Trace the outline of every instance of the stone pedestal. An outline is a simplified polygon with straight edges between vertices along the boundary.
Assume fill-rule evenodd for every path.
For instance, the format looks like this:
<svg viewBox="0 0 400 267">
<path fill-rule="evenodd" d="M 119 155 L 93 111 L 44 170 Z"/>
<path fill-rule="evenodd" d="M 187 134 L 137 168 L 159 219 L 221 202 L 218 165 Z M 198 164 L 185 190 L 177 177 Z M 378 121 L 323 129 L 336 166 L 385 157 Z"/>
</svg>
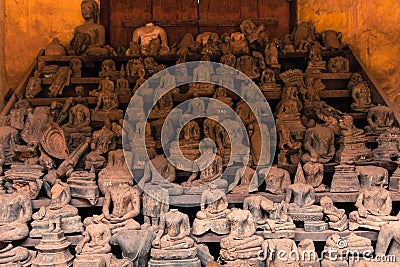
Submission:
<svg viewBox="0 0 400 267">
<path fill-rule="evenodd" d="M 148 267 L 200 267 L 201 265 L 200 260 L 197 258 L 193 259 L 177 260 L 157 260 L 151 259 L 148 264 Z"/>
<path fill-rule="evenodd" d="M 359 183 L 358 176 L 355 172 L 355 166 L 345 164 L 341 164 L 337 166 L 335 166 L 335 173 L 334 173 L 331 185 L 330 192 L 358 192 L 361 188 Z"/>
<path fill-rule="evenodd" d="M 84 171 L 76 171 L 71 174 L 70 178 L 68 178 L 67 182 L 71 189 L 71 193 L 72 197 L 87 199 L 92 205 L 95 205 L 98 199 L 99 195 L 99 189 L 96 183 L 96 178 L 95 173 L 91 173 Z"/>
<path fill-rule="evenodd" d="M 218 219 L 214 220 L 208 219 L 201 220 L 196 218 L 193 223 L 192 230 L 193 235 L 197 235 L 195 236 L 201 235 L 209 231 L 213 232 L 220 235 L 226 234 L 230 233 L 230 228 L 226 219 L 227 218 Z"/>
<path fill-rule="evenodd" d="M 64 232 L 61 231 L 53 233 L 44 233 L 40 244 L 35 247 L 38 252 L 37 256 L 32 262 L 32 267 L 47 267 L 45 266 L 54 267 L 64 267 L 71 266 L 73 261 L 73 257 L 69 251 L 69 247 L 71 243 L 64 237 Z"/>
<path fill-rule="evenodd" d="M 76 257 L 73 263 L 73 267 L 104 267 L 109 266 L 110 263 L 112 258 L 112 254 L 110 253 L 106 253 L 108 254 L 100 254 L 80 255 L 76 255 Z"/>
<path fill-rule="evenodd" d="M 305 221 L 304 224 L 304 230 L 307 232 L 318 232 L 328 230 L 328 223 L 327 223 L 323 221 Z"/>
</svg>

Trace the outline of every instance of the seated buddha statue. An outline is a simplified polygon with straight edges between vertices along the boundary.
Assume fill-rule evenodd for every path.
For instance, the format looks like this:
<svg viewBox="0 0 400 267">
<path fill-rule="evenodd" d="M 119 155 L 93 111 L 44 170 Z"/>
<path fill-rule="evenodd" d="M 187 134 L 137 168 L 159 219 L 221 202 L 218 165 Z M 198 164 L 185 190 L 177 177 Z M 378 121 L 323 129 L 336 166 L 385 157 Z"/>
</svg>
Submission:
<svg viewBox="0 0 400 267">
<path fill-rule="evenodd" d="M 239 266 L 246 263 L 251 266 L 256 266 L 262 262 L 258 258 L 258 254 L 261 249 L 261 246 L 263 242 L 263 237 L 255 235 L 256 231 L 256 225 L 253 216 L 249 210 L 234 209 L 228 214 L 227 219 L 231 229 L 230 234 L 226 237 L 222 239 L 220 244 L 221 248 L 220 253 L 220 259 L 228 266 Z"/>
<path fill-rule="evenodd" d="M 371 93 L 370 89 L 368 85 L 363 79 L 362 75 L 359 73 L 353 73 L 347 87 L 351 90 L 351 94 L 354 101 L 355 102 L 351 104 L 351 109 L 355 111 L 366 112 L 367 112 L 369 108 L 371 108 L 375 106 L 372 102 L 371 97 Z"/>
<path fill-rule="evenodd" d="M 32 229 L 30 233 L 29 232 L 30 237 L 40 237 L 46 232 L 52 229 L 54 223 L 59 224 L 62 230 L 66 233 L 83 233 L 83 225 L 81 221 L 81 218 L 78 214 L 78 209 L 75 207 L 69 204 L 71 200 L 71 190 L 69 185 L 58 180 L 51 189 L 51 201 L 49 206 L 45 207 L 41 207 L 38 212 L 34 213 L 32 216 L 33 222 L 31 223 Z"/>
<path fill-rule="evenodd" d="M 358 210 L 350 213 L 349 216 L 350 221 L 349 226 L 349 230 L 354 230 L 360 227 L 366 228 L 374 230 L 380 230 L 380 227 L 392 221 L 397 221 L 398 218 L 390 215 L 392 208 L 392 200 L 389 192 L 385 189 L 381 187 L 375 186 L 367 187 L 361 189 L 358 195 L 355 205 Z"/>
<path fill-rule="evenodd" d="M 174 183 L 176 176 L 176 171 L 174 166 L 170 163 L 166 157 L 162 154 L 163 155 L 156 155 L 151 161 L 147 161 L 145 164 L 143 176 L 139 182 L 139 186 L 145 190 L 146 192 L 148 188 L 152 188 L 154 185 L 158 185 L 165 189 L 167 189 L 170 196 L 183 194 L 183 187 L 179 185 Z"/>
<path fill-rule="evenodd" d="M 197 248 L 193 239 L 189 237 L 190 231 L 190 225 L 188 215 L 181 212 L 176 209 L 172 209 L 161 216 L 158 233 L 152 243 L 153 248 L 151 250 L 150 254 L 151 258 L 149 262 L 149 267 L 158 266 L 166 266 L 166 263 L 176 266 L 200 266 L 200 261 L 197 257 Z"/>
<path fill-rule="evenodd" d="M 106 224 L 109 228 L 112 235 L 116 235 L 120 232 L 131 230 L 135 230 L 140 229 L 140 224 L 133 219 L 140 213 L 140 195 L 139 190 L 133 187 L 132 188 L 132 183 L 130 184 L 113 185 L 106 188 L 104 202 L 102 211 L 104 216 L 102 222 Z"/>
<path fill-rule="evenodd" d="M 270 200 L 260 195 L 252 195 L 244 199 L 243 206 L 243 210 L 249 210 L 253 216 L 258 229 L 264 230 L 264 238 L 281 238 L 283 237 L 290 238 L 294 237 L 294 230 L 296 227 L 293 222 L 291 218 L 287 214 L 287 204 L 283 201 L 280 203 L 274 203 Z"/>
<path fill-rule="evenodd" d="M 16 192 L 5 194 L 5 188 L 2 187 L 0 191 L 0 206 L 1 210 L 0 229 L 0 264 L 3 265 L 11 264 L 8 266 L 14 266 L 20 264 L 28 264 L 32 258 L 32 256 L 28 249 L 19 246 L 15 248 L 10 242 L 21 240 L 27 237 L 29 233 L 28 222 L 31 218 L 32 213 L 32 209 L 30 197 L 26 194 Z"/>
<path fill-rule="evenodd" d="M 145 25 L 135 30 L 133 34 L 130 49 L 131 51 L 127 50 L 127 55 L 136 56 L 139 55 L 135 52 L 139 49 L 131 49 L 135 47 L 140 47 L 140 54 L 144 56 L 167 55 L 170 53 L 170 49 L 168 45 L 168 39 L 166 31 L 162 27 L 154 25 L 154 24 L 150 22 Z"/>
<path fill-rule="evenodd" d="M 386 106 L 378 105 L 378 106 L 370 108 L 368 111 L 367 118 L 368 125 L 364 129 L 367 134 L 378 135 L 385 132 L 388 129 L 393 126 L 394 122 L 394 113 L 392 109 Z"/>
<path fill-rule="evenodd" d="M 83 24 L 76 27 L 74 31 L 74 36 L 70 44 L 68 51 L 69 55 L 99 55 L 97 56 L 106 55 L 112 55 L 116 52 L 110 47 L 105 47 L 105 29 L 103 25 L 98 24 L 99 10 L 99 6 L 95 0 L 83 0 L 81 3 L 81 8 L 82 16 L 85 20 Z"/>
<path fill-rule="evenodd" d="M 200 152 L 202 155 L 202 157 L 193 162 L 193 170 L 199 170 L 200 174 L 198 179 L 198 172 L 193 173 L 189 178 L 187 182 L 182 183 L 182 186 L 188 187 L 184 189 L 185 193 L 190 194 L 201 194 L 205 189 L 205 185 L 213 182 L 217 187 L 225 192 L 228 186 L 228 182 L 221 178 L 223 165 L 222 164 L 222 158 L 218 155 L 214 155 L 214 148 L 212 143 L 205 141 L 200 144 Z M 210 164 L 209 159 L 213 159 Z"/>
<path fill-rule="evenodd" d="M 193 223 L 193 228 L 192 233 L 195 235 L 201 235 L 210 230 L 215 233 L 220 234 L 225 234 L 229 233 L 229 226 L 226 219 L 227 214 L 229 214 L 228 203 L 225 193 L 217 188 L 215 184 L 209 183 L 207 189 L 202 193 L 201 198 L 201 205 L 200 203 L 201 210 L 197 212 L 196 217 Z"/>
<path fill-rule="evenodd" d="M 301 165 L 299 162 L 295 178 L 295 183 L 290 185 L 286 189 L 286 194 L 285 201 L 288 205 L 288 212 L 289 216 L 293 218 L 294 221 L 321 221 L 323 217 L 323 208 L 314 204 L 316 200 L 315 195 L 314 186 L 310 185 L 305 182 L 304 173 Z"/>
</svg>

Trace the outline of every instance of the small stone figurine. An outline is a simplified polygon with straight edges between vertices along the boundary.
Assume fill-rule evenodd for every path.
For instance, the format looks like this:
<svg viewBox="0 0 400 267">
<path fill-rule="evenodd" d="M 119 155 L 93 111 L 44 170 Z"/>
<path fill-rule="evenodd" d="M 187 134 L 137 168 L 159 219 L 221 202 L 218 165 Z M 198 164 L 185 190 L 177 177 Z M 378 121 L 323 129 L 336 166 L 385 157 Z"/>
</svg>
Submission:
<svg viewBox="0 0 400 267">
<path fill-rule="evenodd" d="M 253 216 L 249 210 L 243 210 L 234 208 L 227 217 L 228 222 L 230 225 L 231 230 L 229 235 L 221 240 L 220 247 L 221 245 L 220 256 L 221 260 L 225 263 L 227 267 L 239 266 L 242 264 L 247 264 L 251 266 L 261 266 L 262 262 L 258 257 L 258 253 L 261 249 L 261 246 L 263 242 L 263 237 L 255 235 L 256 229 L 256 225 Z"/>
<path fill-rule="evenodd" d="M 324 215 L 329 219 L 329 228 L 337 230 L 341 232 L 347 229 L 348 227 L 348 221 L 347 216 L 344 209 L 339 209 L 334 206 L 333 203 L 332 199 L 326 196 L 325 196 L 320 199 L 320 204 L 323 208 Z"/>
<path fill-rule="evenodd" d="M 207 186 L 210 187 L 203 192 L 201 198 L 201 210 L 196 214 L 196 218 L 193 223 L 193 228 L 192 233 L 195 235 L 201 235 L 210 230 L 215 233 L 220 234 L 226 234 L 230 232 L 229 226 L 227 222 L 226 217 L 230 212 L 228 208 L 228 204 L 227 199 L 225 193 L 217 188 L 215 184 L 211 183 Z"/>
<path fill-rule="evenodd" d="M 360 227 L 366 228 L 379 231 L 382 226 L 392 221 L 397 221 L 398 217 L 390 216 L 392 209 L 392 200 L 389 192 L 381 187 L 374 186 L 362 188 L 359 193 L 355 205 L 358 210 L 350 213 L 349 216 L 350 221 L 349 226 L 349 230 L 354 230 Z"/>
<path fill-rule="evenodd" d="M 368 85 L 363 79 L 362 75 L 359 73 L 353 73 L 347 87 L 352 90 L 351 91 L 352 97 L 354 101 L 355 102 L 351 104 L 351 109 L 354 111 L 364 112 L 368 112 L 369 109 L 375 106 L 372 102 L 371 97 L 371 91 Z"/>
<path fill-rule="evenodd" d="M 152 243 L 153 247 L 151 250 L 151 258 L 148 264 L 149 267 L 164 266 L 168 264 L 172 266 L 198 267 L 202 266 L 197 256 L 197 248 L 193 239 L 189 237 L 190 231 L 190 225 L 188 216 L 185 214 L 180 212 L 176 209 L 172 209 L 160 218 L 159 230 L 156 237 Z"/>
</svg>

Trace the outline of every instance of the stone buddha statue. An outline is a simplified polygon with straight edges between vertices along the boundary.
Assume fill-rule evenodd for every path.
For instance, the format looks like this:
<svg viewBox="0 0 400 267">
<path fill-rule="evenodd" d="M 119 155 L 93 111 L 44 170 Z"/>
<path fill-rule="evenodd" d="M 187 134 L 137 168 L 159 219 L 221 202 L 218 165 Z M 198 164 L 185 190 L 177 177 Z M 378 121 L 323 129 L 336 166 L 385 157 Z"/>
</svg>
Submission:
<svg viewBox="0 0 400 267">
<path fill-rule="evenodd" d="M 254 169 L 251 168 L 252 162 L 249 160 L 247 161 L 247 156 L 243 156 L 243 163 L 247 162 L 247 165 L 240 168 L 236 170 L 234 181 L 230 184 L 228 190 L 234 193 L 244 194 L 253 192 L 258 191 L 259 182 L 258 179 L 257 175 Z"/>
<path fill-rule="evenodd" d="M 350 213 L 349 216 L 350 221 L 349 226 L 349 230 L 354 230 L 360 227 L 366 228 L 379 231 L 380 227 L 392 221 L 397 221 L 398 217 L 390 216 L 392 209 L 392 200 L 389 192 L 385 188 L 374 186 L 366 187 L 361 189 L 358 195 L 355 205 L 358 210 Z"/>
<path fill-rule="evenodd" d="M 229 214 L 228 203 L 225 193 L 217 188 L 215 184 L 209 183 L 207 189 L 202 193 L 201 198 L 201 205 L 200 203 L 201 210 L 197 212 L 196 217 L 193 223 L 193 228 L 192 233 L 195 235 L 201 235 L 205 233 L 210 230 L 215 233 L 220 234 L 228 234 L 230 231 L 229 226 L 226 219 L 227 214 Z"/>
<path fill-rule="evenodd" d="M 76 253 L 80 255 L 92 255 L 105 254 L 111 252 L 111 247 L 109 243 L 111 237 L 111 233 L 109 227 L 105 224 L 100 221 L 104 217 L 101 215 L 95 215 L 92 217 L 88 217 L 84 220 L 83 224 L 85 227 L 84 237 L 78 244 L 75 249 Z"/>
<path fill-rule="evenodd" d="M 196 170 L 200 172 L 199 178 L 197 172 L 193 173 L 189 178 L 187 182 L 182 183 L 183 187 L 188 187 L 184 189 L 186 194 L 201 194 L 205 190 L 204 186 L 212 182 L 220 189 L 225 192 L 228 187 L 228 182 L 221 178 L 223 166 L 221 156 L 217 155 L 214 156 L 213 149 L 213 144 L 206 141 L 200 144 L 200 150 L 202 157 L 193 162 L 193 170 Z M 210 165 L 208 162 L 210 158 L 214 158 Z"/>
<path fill-rule="evenodd" d="M 27 237 L 29 233 L 27 222 L 31 219 L 32 211 L 31 201 L 29 195 L 15 192 L 10 194 L 6 194 L 4 189 L 0 190 L 0 208 L 1 212 L 0 221 L 0 264 L 26 264 L 30 262 L 32 256 L 26 248 L 22 247 L 14 247 L 10 242 L 21 240 Z"/>
<path fill-rule="evenodd" d="M 79 103 L 70 108 L 68 114 L 68 122 L 62 126 L 62 130 L 63 130 L 66 136 L 66 138 L 73 137 L 77 135 L 82 135 L 90 137 L 92 132 L 92 128 L 90 125 L 90 111 L 88 107 L 84 105 Z"/>
<path fill-rule="evenodd" d="M 347 88 L 351 90 L 351 94 L 354 101 L 355 102 L 351 104 L 351 109 L 355 111 L 364 112 L 368 112 L 369 109 L 375 106 L 372 102 L 371 97 L 371 93 L 370 89 L 368 85 L 363 79 L 362 75 L 359 73 L 353 73 L 349 82 L 347 86 Z"/>
<path fill-rule="evenodd" d="M 176 209 L 171 209 L 170 211 L 162 215 L 159 226 L 159 230 L 155 238 L 152 243 L 153 248 L 151 250 L 151 259 L 148 264 L 150 267 L 171 265 L 172 266 L 177 266 L 200 267 L 200 261 L 197 257 L 197 248 L 193 239 L 189 237 L 190 231 L 190 225 L 188 215 L 181 212 Z"/>
<path fill-rule="evenodd" d="M 74 32 L 74 36 L 70 44 L 68 51 L 69 55 L 109 55 L 112 51 L 112 47 L 104 47 L 105 43 L 105 29 L 103 25 L 98 24 L 99 10 L 99 6 L 95 0 L 83 0 L 81 3 L 81 8 L 82 16 L 85 20 L 83 24 L 75 28 Z"/>
<path fill-rule="evenodd" d="M 140 195 L 139 190 L 134 187 L 132 187 L 132 183 L 130 184 L 113 185 L 106 188 L 104 202 L 102 211 L 104 216 L 102 222 L 106 224 L 111 231 L 111 235 L 115 235 L 121 232 L 131 230 L 136 230 L 141 228 L 139 223 L 133 219 L 140 213 Z"/>
<path fill-rule="evenodd" d="M 394 122 L 394 114 L 392 109 L 386 106 L 378 105 L 378 106 L 370 108 L 368 111 L 367 118 L 368 125 L 364 129 L 367 134 L 378 135 L 380 135 L 393 126 Z"/>
<path fill-rule="evenodd" d="M 189 89 L 188 93 L 192 95 L 195 91 L 202 95 L 203 94 L 210 95 L 214 94 L 214 91 L 215 85 L 211 83 L 211 77 L 214 73 L 214 71 L 213 67 L 210 62 L 205 61 L 201 63 L 196 67 L 193 70 L 193 80 L 194 82 L 189 84 Z"/>
<path fill-rule="evenodd" d="M 335 153 L 335 143 L 334 134 L 331 128 L 327 127 L 317 124 L 312 120 L 309 121 L 309 127 L 306 131 L 305 136 L 303 142 L 303 147 L 306 152 L 302 155 L 301 160 L 304 162 L 311 162 L 326 163 L 330 161 L 334 157 Z"/>
<path fill-rule="evenodd" d="M 106 160 L 103 155 L 116 148 L 116 136 L 114 132 L 113 132 L 104 125 L 103 128 L 97 131 L 93 132 L 92 142 L 90 146 L 92 151 L 88 153 L 85 159 L 85 168 L 93 172 L 97 169 L 102 168 L 104 165 Z"/>
<path fill-rule="evenodd" d="M 295 183 L 290 185 L 286 188 L 286 192 L 285 201 L 288 205 L 288 215 L 293 218 L 294 221 L 321 221 L 323 217 L 323 208 L 314 204 L 316 200 L 315 197 L 315 193 L 314 189 L 312 185 L 306 184 L 302 167 L 299 162 L 295 178 Z"/>
<path fill-rule="evenodd" d="M 125 78 L 126 74 L 125 70 L 124 69 L 124 65 L 122 65 L 120 70 L 119 73 L 119 77 L 116 82 L 116 86 L 115 93 L 119 96 L 125 96 L 130 97 L 131 95 L 131 90 L 129 85 L 129 81 Z"/>
<path fill-rule="evenodd" d="M 284 237 L 289 238 L 294 238 L 294 231 L 296 227 L 293 222 L 291 218 L 287 214 L 287 204 L 283 201 L 280 203 L 274 203 L 270 200 L 260 195 L 253 195 L 244 199 L 243 206 L 243 210 L 249 210 L 252 214 L 255 221 L 257 225 L 257 229 L 261 229 L 264 230 L 264 238 L 280 238 Z"/>
<path fill-rule="evenodd" d="M 109 85 L 103 87 L 98 96 L 97 102 L 96 106 L 91 115 L 92 120 L 96 121 L 119 120 L 123 118 L 123 111 L 118 109 L 119 103 L 118 96 L 114 90 L 114 82 L 110 81 Z M 112 82 L 112 87 L 111 85 Z"/>
<path fill-rule="evenodd" d="M 282 168 L 280 168 L 276 166 L 272 166 L 269 168 L 264 168 L 259 170 L 258 174 L 261 178 L 265 180 L 266 186 L 266 191 L 271 193 L 274 194 L 284 194 L 285 191 L 288 185 L 292 184 L 291 183 L 290 175 L 288 171 Z"/>
<path fill-rule="evenodd" d="M 167 189 L 170 196 L 179 195 L 183 194 L 183 187 L 179 185 L 174 183 L 176 176 L 176 172 L 175 168 L 164 155 L 156 155 L 151 161 L 147 161 L 145 164 L 143 177 L 140 179 L 139 186 L 145 190 L 143 191 L 147 191 L 147 188 L 153 187 L 153 185 L 158 185 L 165 189 Z"/>
<path fill-rule="evenodd" d="M 258 258 L 258 254 L 261 249 L 261 246 L 263 242 L 263 237 L 255 235 L 256 231 L 256 225 L 253 216 L 249 210 L 234 209 L 228 214 L 227 219 L 231 229 L 230 234 L 226 237 L 222 239 L 220 244 L 221 248 L 220 253 L 220 258 L 228 267 L 239 266 L 246 263 L 251 266 L 260 266 L 261 262 Z"/>
<path fill-rule="evenodd" d="M 139 50 L 141 55 L 147 56 L 166 55 L 170 54 L 170 49 L 168 45 L 168 40 L 166 31 L 162 27 L 154 25 L 154 24 L 150 22 L 146 24 L 146 25 L 135 30 L 133 34 L 131 43 L 130 48 L 127 52 L 127 55 L 134 56 L 140 56 L 137 53 Z M 137 49 L 138 46 L 141 49 Z"/>
<path fill-rule="evenodd" d="M 30 233 L 29 232 L 30 237 L 42 237 L 43 233 L 53 230 L 54 224 L 59 227 L 66 233 L 83 233 L 83 226 L 77 208 L 69 204 L 71 200 L 71 190 L 69 185 L 58 180 L 51 189 L 51 201 L 49 206 L 40 208 L 39 211 L 32 215 L 33 222 L 31 223 L 32 229 Z"/>
</svg>

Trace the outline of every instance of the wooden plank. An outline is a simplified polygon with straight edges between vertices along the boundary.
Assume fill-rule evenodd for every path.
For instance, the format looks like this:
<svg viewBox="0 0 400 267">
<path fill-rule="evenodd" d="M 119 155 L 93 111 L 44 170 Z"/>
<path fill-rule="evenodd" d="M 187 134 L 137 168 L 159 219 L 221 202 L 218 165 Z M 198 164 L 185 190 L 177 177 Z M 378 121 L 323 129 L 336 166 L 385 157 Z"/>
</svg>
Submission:
<svg viewBox="0 0 400 267">
<path fill-rule="evenodd" d="M 209 19 L 207 20 L 200 20 L 199 23 L 200 27 L 239 27 L 243 20 L 244 19 Z M 269 17 L 267 18 L 251 18 L 251 19 L 256 25 L 260 25 L 262 24 L 266 26 L 273 26 L 278 24 L 278 18 L 276 17 Z"/>
<path fill-rule="evenodd" d="M 42 105 L 46 106 L 50 105 L 55 101 L 62 103 L 63 103 L 69 98 L 67 97 L 60 97 L 58 98 L 38 98 L 30 99 L 28 100 L 31 105 L 34 106 L 42 106 Z M 82 99 L 87 101 L 89 105 L 95 105 L 97 102 L 97 97 L 83 97 Z M 127 104 L 129 103 L 131 98 L 124 96 L 119 96 L 119 103 L 122 104 Z"/>
<path fill-rule="evenodd" d="M 120 0 L 118 1 L 112 1 L 112 4 L 110 6 L 110 10 L 109 21 L 104 23 L 108 23 L 110 31 L 110 45 L 113 47 L 118 47 L 122 45 L 129 48 L 129 43 L 132 39 L 132 36 L 134 29 L 127 29 L 122 26 L 122 21 L 129 19 L 135 19 L 150 22 L 152 19 L 152 0 Z"/>
<path fill-rule="evenodd" d="M 193 26 L 197 26 L 198 24 L 198 20 L 196 19 L 190 19 L 186 20 L 153 20 L 152 22 L 156 25 L 161 25 L 164 27 L 178 27 L 178 26 L 182 27 Z M 142 26 L 148 22 L 149 21 L 143 20 L 139 20 L 127 19 L 122 21 L 122 27 L 127 28 L 137 28 Z"/>
<path fill-rule="evenodd" d="M 302 228 L 297 228 L 295 231 L 295 236 L 294 241 L 301 241 L 308 238 L 314 241 L 318 241 L 325 242 L 327 238 L 334 234 L 337 234 L 342 237 L 348 236 L 352 233 L 369 239 L 376 242 L 378 236 L 378 232 L 374 231 L 363 230 L 351 231 L 347 230 L 342 232 L 332 230 L 328 230 L 319 232 L 307 232 Z M 213 233 L 207 233 L 201 236 L 195 237 L 199 242 L 210 243 L 219 243 L 224 238 L 228 235 L 217 235 Z M 263 231 L 257 231 L 255 235 L 263 236 Z"/>
<path fill-rule="evenodd" d="M 341 90 L 325 90 L 319 91 L 319 94 L 321 98 L 347 98 L 351 97 L 351 91 L 347 89 L 343 89 Z"/>
<path fill-rule="evenodd" d="M 71 78 L 71 84 L 99 84 L 100 81 L 104 79 L 105 78 L 93 77 L 86 77 L 82 78 Z M 51 78 L 42 78 L 42 84 L 47 85 L 51 85 L 53 81 L 53 79 Z"/>
<path fill-rule="evenodd" d="M 285 0 L 277 0 L 273 1 L 267 0 L 258 0 L 258 5 L 257 10 L 258 8 L 259 17 L 269 17 L 278 16 L 278 24 L 273 26 L 267 27 L 268 30 L 272 37 L 276 38 L 280 38 L 282 35 L 290 33 L 290 4 Z"/>
<path fill-rule="evenodd" d="M 257 18 L 259 17 L 258 4 L 258 0 L 254 0 L 250 1 L 246 0 L 241 0 L 241 6 L 240 13 L 241 19 L 253 18 Z"/>
<path fill-rule="evenodd" d="M 346 79 L 344 80 L 350 79 L 351 75 L 351 73 L 317 73 L 319 74 L 313 73 L 304 73 L 303 75 L 304 77 L 319 78 L 323 80 L 329 80 L 342 79 Z"/>
<path fill-rule="evenodd" d="M 198 5 L 197 0 L 152 0 L 152 18 L 154 21 L 167 19 L 173 21 L 198 20 Z"/>
<path fill-rule="evenodd" d="M 87 62 L 101 62 L 106 59 L 111 59 L 117 62 L 125 62 L 129 60 L 138 57 L 124 56 L 79 56 L 79 60 L 80 58 L 84 63 Z M 39 61 L 50 62 L 69 62 L 72 58 L 76 58 L 76 56 L 39 56 L 38 59 Z M 178 55 L 167 55 L 163 56 L 155 56 L 154 59 L 158 62 L 173 62 L 173 63 L 178 59 Z"/>
<path fill-rule="evenodd" d="M 14 106 L 17 100 L 17 95 L 23 96 L 24 98 L 25 94 L 25 88 L 30 77 L 32 77 L 38 63 L 37 58 L 44 53 L 44 50 L 42 49 L 36 58 L 30 66 L 18 85 L 15 91 L 1 112 L 0 116 L 4 116 L 8 115 L 10 111 Z"/>
</svg>

